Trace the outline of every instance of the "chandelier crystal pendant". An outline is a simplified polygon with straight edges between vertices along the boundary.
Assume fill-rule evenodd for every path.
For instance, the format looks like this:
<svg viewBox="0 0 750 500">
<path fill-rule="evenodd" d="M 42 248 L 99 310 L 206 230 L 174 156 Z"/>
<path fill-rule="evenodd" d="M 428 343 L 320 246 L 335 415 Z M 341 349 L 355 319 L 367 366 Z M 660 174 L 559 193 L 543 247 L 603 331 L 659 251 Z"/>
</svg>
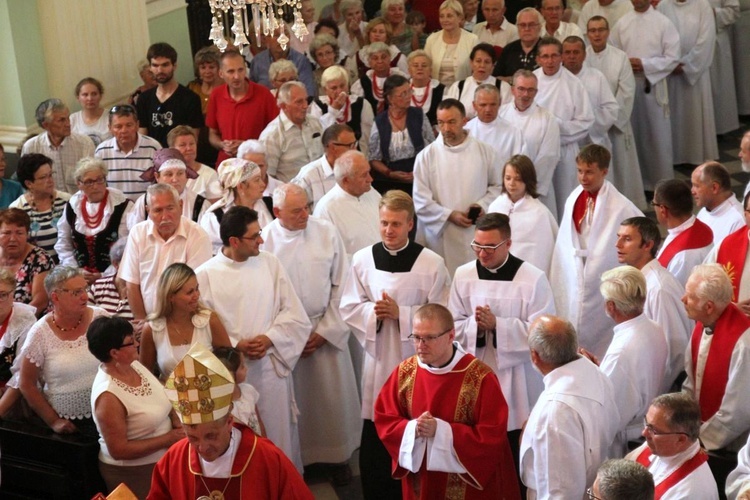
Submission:
<svg viewBox="0 0 750 500">
<path fill-rule="evenodd" d="M 230 32 L 235 36 L 231 43 L 241 50 L 245 46 L 249 45 L 248 35 L 250 34 L 251 24 L 248 20 L 247 5 L 251 6 L 252 28 L 255 33 L 257 45 L 261 47 L 261 35 L 268 36 L 280 29 L 280 34 L 277 40 L 285 51 L 290 38 L 285 33 L 286 24 L 283 19 L 284 7 L 288 6 L 293 9 L 294 21 L 290 29 L 291 33 L 300 39 L 309 34 L 301 14 L 301 0 L 208 0 L 212 15 L 212 22 L 209 38 L 222 53 L 229 46 L 230 42 L 225 36 L 224 19 L 229 19 L 228 15 L 231 10 L 233 21 Z"/>
</svg>

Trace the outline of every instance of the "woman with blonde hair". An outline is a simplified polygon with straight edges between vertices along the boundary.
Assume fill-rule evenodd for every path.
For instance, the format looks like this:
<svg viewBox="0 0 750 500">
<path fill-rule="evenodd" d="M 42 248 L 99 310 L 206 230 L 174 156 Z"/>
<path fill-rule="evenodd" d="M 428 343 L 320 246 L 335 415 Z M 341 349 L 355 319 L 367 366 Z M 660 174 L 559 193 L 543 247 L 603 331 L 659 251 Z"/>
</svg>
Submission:
<svg viewBox="0 0 750 500">
<path fill-rule="evenodd" d="M 166 380 L 176 365 L 194 344 L 200 343 L 208 348 L 231 345 L 229 338 L 224 326 L 216 313 L 207 308 L 200 300 L 200 293 L 196 276 L 192 268 L 183 263 L 176 263 L 169 266 L 161 276 L 158 285 L 155 311 L 149 315 L 141 337 L 140 362 L 150 371 L 158 370 L 162 381 Z"/>
<path fill-rule="evenodd" d="M 86 77 L 78 82 L 75 88 L 75 95 L 82 109 L 70 115 L 71 132 L 89 136 L 97 147 L 102 142 L 112 137 L 109 128 L 109 118 L 101 104 L 104 91 L 102 83 L 98 80 L 92 77 Z"/>
<path fill-rule="evenodd" d="M 479 41 L 476 35 L 462 29 L 463 15 L 463 8 L 459 0 L 446 0 L 440 5 L 439 15 L 441 30 L 431 34 L 427 39 L 424 50 L 429 54 L 433 62 L 432 67 L 432 77 L 438 80 L 446 86 L 470 76 L 469 56 L 472 49 Z"/>
</svg>

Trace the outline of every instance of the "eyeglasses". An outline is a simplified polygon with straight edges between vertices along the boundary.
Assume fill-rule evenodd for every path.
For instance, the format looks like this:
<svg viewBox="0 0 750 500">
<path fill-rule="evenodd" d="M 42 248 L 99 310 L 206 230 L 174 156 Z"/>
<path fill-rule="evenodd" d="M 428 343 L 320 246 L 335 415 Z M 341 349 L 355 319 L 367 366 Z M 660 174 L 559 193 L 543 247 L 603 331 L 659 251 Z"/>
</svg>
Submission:
<svg viewBox="0 0 750 500">
<path fill-rule="evenodd" d="M 470 245 L 473 250 L 478 253 L 483 250 L 487 253 L 493 253 L 501 246 L 505 244 L 509 241 L 509 238 L 504 240 L 496 245 L 481 245 L 476 243 L 473 239 Z"/>
<path fill-rule="evenodd" d="M 98 177 L 100 178 L 90 180 L 80 181 L 78 182 L 84 186 L 84 187 L 89 188 L 96 185 L 103 185 L 106 181 L 107 180 L 103 177 Z"/>
<path fill-rule="evenodd" d="M 133 339 L 131 342 L 122 344 L 118 349 L 118 350 L 121 349 L 128 347 L 133 346 L 135 345 L 135 341 Z"/>
<path fill-rule="evenodd" d="M 45 181 L 50 179 L 54 176 L 51 173 L 50 174 L 42 175 L 34 178 L 34 181 Z"/>
<path fill-rule="evenodd" d="M 358 146 L 358 142 L 356 139 L 354 142 L 348 143 L 333 142 L 332 144 L 335 146 L 342 147 L 349 149 L 356 149 Z"/>
<path fill-rule="evenodd" d="M 65 292 L 76 298 L 80 297 L 85 294 L 87 294 L 87 290 L 88 291 L 86 287 L 83 288 L 71 289 L 60 288 L 55 291 L 60 292 Z"/>
<path fill-rule="evenodd" d="M 418 345 L 420 343 L 430 344 L 439 338 L 453 330 L 453 327 L 452 327 L 439 334 L 428 336 L 417 336 L 413 333 L 408 336 L 408 337 L 413 343 Z"/>
<path fill-rule="evenodd" d="M 683 435 L 688 436 L 688 434 L 684 432 L 664 432 L 656 430 L 644 417 L 643 423 L 645 431 L 653 436 L 677 435 Z"/>
<path fill-rule="evenodd" d="M 590 486 L 586 491 L 587 499 L 590 500 L 602 500 L 601 498 L 594 495 Z"/>
<path fill-rule="evenodd" d="M 12 297 L 14 295 L 14 291 L 9 291 L 7 292 L 0 292 L 0 301 L 5 301 Z"/>
<path fill-rule="evenodd" d="M 656 202 L 652 200 L 650 203 L 651 206 L 654 207 L 663 207 L 667 208 L 668 207 L 664 204 L 661 204 Z"/>
<path fill-rule="evenodd" d="M 521 24 L 517 24 L 517 28 L 522 29 L 531 29 L 536 27 L 540 25 L 539 23 L 519 23 Z"/>
<path fill-rule="evenodd" d="M 257 233 L 250 236 L 238 236 L 237 238 L 244 240 L 255 241 L 256 241 L 262 237 L 262 232 Z"/>
<path fill-rule="evenodd" d="M 531 88 L 515 86 L 514 87 L 518 93 L 534 94 L 539 90 L 536 88 Z"/>
</svg>

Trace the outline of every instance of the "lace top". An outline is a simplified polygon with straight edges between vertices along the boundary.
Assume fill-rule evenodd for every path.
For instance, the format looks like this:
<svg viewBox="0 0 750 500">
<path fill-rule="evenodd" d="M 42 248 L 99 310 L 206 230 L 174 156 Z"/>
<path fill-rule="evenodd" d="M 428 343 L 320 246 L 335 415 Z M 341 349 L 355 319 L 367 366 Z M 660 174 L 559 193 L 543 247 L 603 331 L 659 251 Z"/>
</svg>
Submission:
<svg viewBox="0 0 750 500">
<path fill-rule="evenodd" d="M 157 363 L 161 375 L 160 378 L 164 382 L 172 372 L 177 364 L 187 353 L 190 347 L 199 342 L 209 349 L 212 349 L 212 336 L 210 326 L 210 321 L 211 311 L 204 309 L 193 315 L 192 322 L 194 327 L 192 338 L 190 344 L 179 345 L 175 346 L 170 343 L 166 322 L 166 318 L 158 318 L 149 322 L 152 329 L 152 333 L 157 355 Z"/>
<path fill-rule="evenodd" d="M 261 435 L 261 430 L 257 412 L 257 403 L 260 397 L 258 392 L 251 384 L 245 383 L 238 383 L 241 394 L 240 398 L 232 401 L 233 405 L 232 414 L 236 420 L 250 427 L 257 435 Z"/>
<path fill-rule="evenodd" d="M 39 368 L 39 376 L 43 383 L 42 392 L 49 403 L 62 419 L 79 419 L 91 417 L 90 397 L 92 384 L 96 375 L 99 362 L 89 351 L 85 333 L 73 341 L 64 341 L 58 338 L 52 330 L 47 321 L 49 313 L 36 322 L 29 331 L 22 353 Z M 89 307 L 93 312 L 92 319 L 108 315 L 105 310 L 95 307 Z"/>
</svg>

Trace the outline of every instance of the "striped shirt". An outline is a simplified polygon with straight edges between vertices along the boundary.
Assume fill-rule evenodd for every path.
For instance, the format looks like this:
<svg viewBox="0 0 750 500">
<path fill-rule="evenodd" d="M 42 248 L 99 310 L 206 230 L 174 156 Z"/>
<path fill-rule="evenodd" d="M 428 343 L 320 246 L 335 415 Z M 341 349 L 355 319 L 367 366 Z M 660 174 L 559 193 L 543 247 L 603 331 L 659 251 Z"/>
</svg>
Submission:
<svg viewBox="0 0 750 500">
<path fill-rule="evenodd" d="M 57 263 L 58 259 L 57 253 L 54 247 L 57 241 L 58 232 L 57 223 L 62 217 L 66 205 L 71 195 L 62 191 L 56 191 L 51 209 L 46 211 L 38 211 L 29 203 L 24 195 L 20 196 L 17 200 L 10 204 L 10 208 L 18 208 L 24 210 L 29 216 L 31 220 L 31 224 L 28 238 L 28 242 L 41 248 Z"/>
<path fill-rule="evenodd" d="M 95 156 L 103 160 L 108 169 L 107 182 L 109 187 L 118 189 L 124 193 L 126 197 L 135 202 L 139 196 L 145 194 L 147 188 L 151 183 L 140 178 L 142 173 L 153 166 L 153 154 L 162 147 L 156 140 L 150 137 L 138 134 L 138 140 L 132 151 L 125 153 L 120 149 L 115 138 L 108 139 L 100 144 L 96 149 Z"/>
</svg>

